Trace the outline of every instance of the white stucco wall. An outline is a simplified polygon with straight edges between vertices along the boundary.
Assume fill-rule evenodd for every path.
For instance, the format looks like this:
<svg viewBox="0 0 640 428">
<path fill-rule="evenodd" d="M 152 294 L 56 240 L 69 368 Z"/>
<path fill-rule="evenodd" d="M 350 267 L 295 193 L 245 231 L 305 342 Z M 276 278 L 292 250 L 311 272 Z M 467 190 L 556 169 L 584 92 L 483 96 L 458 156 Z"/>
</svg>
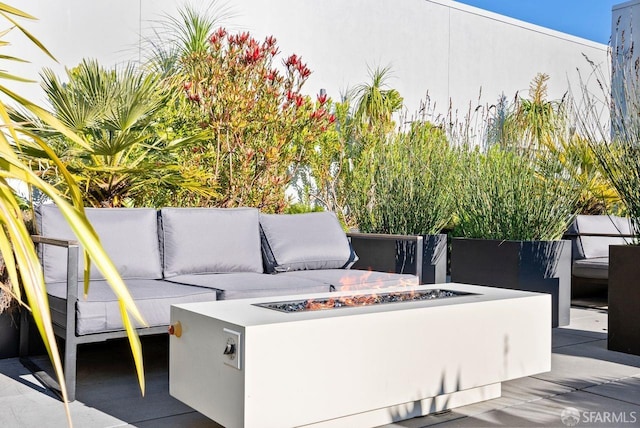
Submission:
<svg viewBox="0 0 640 428">
<path fill-rule="evenodd" d="M 510 98 L 518 91 L 527 91 L 530 80 L 539 72 L 550 74 L 549 97 L 559 99 L 567 90 L 571 81 L 577 91 L 577 68 L 588 74 L 589 67 L 583 56 L 607 66 L 607 46 L 447 0 L 229 0 L 221 3 L 228 6 L 235 16 L 225 21 L 227 27 L 239 30 L 250 30 L 255 37 L 273 35 L 278 39 L 283 56 L 293 53 L 301 55 L 313 72 L 305 90 L 312 95 L 324 87 L 333 98 L 339 98 L 341 91 L 368 80 L 368 67 L 392 65 L 394 74 L 390 84 L 403 95 L 409 112 L 415 112 L 428 91 L 439 112 L 446 112 L 450 99 L 454 108 L 466 111 L 470 103 L 475 106 L 482 87 L 482 103 L 494 103 L 502 92 Z M 162 14 L 173 14 L 187 0 L 14 0 L 11 4 L 40 17 L 40 22 L 27 27 L 45 43 L 60 62 L 58 66 L 16 37 L 11 52 L 28 58 L 34 63 L 11 68 L 18 73 L 35 78 L 42 66 L 52 66 L 61 72 L 64 66 L 74 66 L 84 57 L 94 57 L 107 65 L 138 58 L 141 34 L 148 34 L 150 21 L 159 19 Z M 43 100 L 37 88 L 19 85 L 21 92 L 37 100 Z"/>
</svg>

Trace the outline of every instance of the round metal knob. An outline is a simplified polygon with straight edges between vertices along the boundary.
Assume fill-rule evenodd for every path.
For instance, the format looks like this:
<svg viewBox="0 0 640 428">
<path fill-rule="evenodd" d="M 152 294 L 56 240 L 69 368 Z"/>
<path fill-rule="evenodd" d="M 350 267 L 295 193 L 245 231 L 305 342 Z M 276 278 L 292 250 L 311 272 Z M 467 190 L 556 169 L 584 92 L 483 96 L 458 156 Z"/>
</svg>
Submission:
<svg viewBox="0 0 640 428">
<path fill-rule="evenodd" d="M 170 325 L 168 329 L 168 331 L 170 335 L 174 335 L 177 337 L 181 337 L 182 335 L 182 327 L 180 321 L 178 321 L 175 323 Z"/>
</svg>

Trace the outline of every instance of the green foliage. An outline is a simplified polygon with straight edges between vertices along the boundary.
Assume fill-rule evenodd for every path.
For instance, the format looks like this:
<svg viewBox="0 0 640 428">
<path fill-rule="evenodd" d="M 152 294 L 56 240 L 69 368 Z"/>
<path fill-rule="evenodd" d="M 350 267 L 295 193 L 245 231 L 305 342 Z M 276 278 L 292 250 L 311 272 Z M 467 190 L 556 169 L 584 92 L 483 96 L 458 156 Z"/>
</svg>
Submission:
<svg viewBox="0 0 640 428">
<path fill-rule="evenodd" d="M 507 121 L 507 129 L 506 136 L 509 143 L 532 149 L 536 149 L 553 146 L 554 142 L 554 137 L 564 130 L 564 104 L 562 100 L 556 101 L 547 100 L 547 83 L 550 77 L 545 74 L 537 74 L 530 84 L 529 93 L 529 98 L 517 98 L 514 110 Z"/>
<path fill-rule="evenodd" d="M 615 139 L 611 144 L 593 144 L 594 150 L 603 168 L 605 173 L 620 196 L 626 207 L 628 214 L 631 219 L 634 230 L 636 234 L 640 234 L 640 145 L 635 137 L 632 141 L 621 139 Z"/>
<path fill-rule="evenodd" d="M 205 52 L 191 52 L 181 58 L 179 75 L 183 98 L 169 105 L 164 117 L 173 117 L 179 120 L 167 124 L 171 131 L 180 135 L 202 134 L 204 138 L 185 147 L 177 160 L 186 175 L 203 184 L 216 189 L 218 193 L 215 197 L 200 200 L 178 193 L 169 196 L 169 201 L 178 206 L 185 203 L 226 207 L 241 206 L 255 206 L 267 211 L 281 212 L 288 203 L 285 191 L 300 165 L 306 160 L 316 141 L 334 125 L 335 117 L 329 113 L 330 103 L 325 96 L 319 96 L 316 102 L 301 94 L 301 89 L 311 72 L 301 58 L 294 54 L 284 60 L 284 73 L 275 64 L 279 50 L 273 36 L 259 42 L 247 33 L 231 34 L 221 27 L 211 35 Z"/>
<path fill-rule="evenodd" d="M 569 174 L 580 183 L 580 193 L 576 208 L 579 214 L 598 215 L 608 214 L 621 215 L 626 215 L 626 210 L 617 192 L 605 174 L 596 154 L 587 140 L 576 133 L 567 139 L 563 139 L 550 149 L 558 158 Z"/>
<path fill-rule="evenodd" d="M 363 218 L 356 214 L 367 202 L 355 201 L 354 197 L 366 198 L 367 189 L 371 186 L 370 173 L 371 166 L 370 158 L 384 141 L 395 138 L 396 132 L 393 115 L 401 109 L 403 100 L 398 91 L 388 87 L 387 82 L 390 72 L 390 67 L 370 71 L 371 82 L 358 85 L 344 96 L 343 102 L 331 105 L 336 125 L 330 128 L 316 139 L 313 150 L 309 152 L 306 162 L 298 170 L 296 179 L 293 183 L 297 189 L 299 199 L 305 203 L 318 204 L 337 214 L 343 224 L 347 227 L 363 227 L 357 223 Z"/>
<path fill-rule="evenodd" d="M 300 203 L 295 203 L 288 206 L 284 211 L 285 214 L 299 214 L 316 212 L 320 212 L 324 211 L 322 207 L 316 205 L 316 206 Z"/>
<path fill-rule="evenodd" d="M 472 238 L 507 240 L 553 240 L 560 239 L 573 217 L 575 204 L 579 194 L 579 184 L 569 175 L 555 156 L 550 151 L 526 152 L 494 146 L 485 153 L 475 150 L 462 151 L 462 159 L 458 181 L 457 203 L 458 223 L 456 229 L 456 235 Z"/>
<path fill-rule="evenodd" d="M 14 112 L 14 118 L 24 123 L 24 129 L 47 139 L 58 157 L 65 163 L 69 171 L 82 188 L 85 204 L 95 206 L 120 206 L 142 200 L 151 192 L 167 188 L 185 187 L 205 195 L 211 192 L 184 177 L 171 153 L 186 141 L 166 141 L 159 137 L 151 126 L 157 113 L 169 100 L 156 75 L 138 72 L 131 64 L 120 69 L 106 70 L 95 61 L 85 60 L 77 67 L 67 72 L 67 81 L 63 83 L 50 69 L 43 72 L 43 86 L 53 109 L 53 113 L 60 122 L 83 138 L 80 142 L 69 138 L 63 133 L 42 122 L 37 116 Z M 41 162 L 43 177 L 63 191 L 67 191 L 65 182 L 58 169 L 51 166 L 50 162 Z M 25 149 L 24 154 L 37 159 L 46 158 L 42 151 Z"/>
<path fill-rule="evenodd" d="M 351 183 L 351 170 L 350 166 L 356 156 L 353 152 L 353 145 L 355 124 L 350 114 L 350 106 L 349 101 L 341 102 L 330 105 L 335 118 L 336 127 L 330 127 L 315 140 L 313 149 L 308 154 L 305 163 L 298 168 L 296 177 L 292 183 L 297 190 L 298 198 L 302 203 L 316 207 L 323 207 L 327 210 L 335 213 L 346 226 L 355 226 L 352 216 L 348 216 L 349 190 Z"/>
<path fill-rule="evenodd" d="M 498 104 L 494 116 L 489 119 L 488 139 L 490 145 L 496 144 L 504 148 L 531 151 L 550 152 L 558 160 L 569 175 L 580 184 L 580 196 L 576 202 L 575 210 L 582 214 L 602 214 L 611 213 L 620 214 L 620 201 L 617 193 L 605 177 L 593 151 L 585 139 L 575 132 L 574 122 L 577 112 L 571 110 L 571 99 L 567 94 L 561 100 L 547 100 L 547 83 L 550 77 L 545 74 L 539 74 L 531 81 L 528 98 L 516 97 L 515 102 L 509 105 L 503 97 Z"/>
<path fill-rule="evenodd" d="M 638 63 L 631 58 L 631 53 L 621 48 L 613 59 L 613 87 L 602 85 L 603 94 L 593 95 L 583 86 L 582 106 L 586 113 L 582 118 L 580 131 L 584 134 L 600 165 L 604 175 L 615 189 L 625 206 L 636 234 L 640 236 L 640 139 L 640 82 L 638 74 Z M 602 106 L 606 107 L 611 121 L 604 121 L 601 115 Z M 600 82 L 605 80 L 600 69 L 594 68 L 594 73 Z"/>
<path fill-rule="evenodd" d="M 391 131 L 394 126 L 392 115 L 400 110 L 403 105 L 403 99 L 397 90 L 388 87 L 387 81 L 392 69 L 388 66 L 383 68 L 378 68 L 370 71 L 371 82 L 358 85 L 354 90 L 352 96 L 356 101 L 355 106 L 354 119 L 360 128 L 369 129 L 373 128 L 380 129 L 384 131 Z"/>
<path fill-rule="evenodd" d="M 455 194 L 451 185 L 456 171 L 456 153 L 450 147 L 442 130 L 428 123 L 415 122 L 408 131 L 397 133 L 388 139 L 380 139 L 365 148 L 352 173 L 353 184 L 350 194 L 351 208 L 361 231 L 366 232 L 400 234 L 430 234 L 439 233 L 451 220 L 453 215 Z"/>
<path fill-rule="evenodd" d="M 158 22 L 154 29 L 155 37 L 145 40 L 149 54 L 147 61 L 147 65 L 152 72 L 169 79 L 179 73 L 181 59 L 195 53 L 207 53 L 210 35 L 221 22 L 232 16 L 229 9 L 218 1 L 214 0 L 209 3 L 209 6 L 201 10 L 193 5 L 187 4 L 178 10 L 178 16 L 167 15 L 162 21 Z"/>
<path fill-rule="evenodd" d="M 140 343 L 133 326 L 131 316 L 141 325 L 145 324 L 132 298 L 113 264 L 100 245 L 98 237 L 86 218 L 79 189 L 64 165 L 42 138 L 18 126 L 9 116 L 9 110 L 5 102 L 0 102 L 0 119 L 3 130 L 0 134 L 0 230 L 0 250 L 9 280 L 8 284 L 0 284 L 2 291 L 30 310 L 39 333 L 42 338 L 56 374 L 66 406 L 67 396 L 61 360 L 54 333 L 42 268 L 20 209 L 20 202 L 10 181 L 17 181 L 44 194 L 56 204 L 83 246 L 85 253 L 102 272 L 117 297 L 123 320 L 129 338 L 141 388 L 144 394 L 144 374 Z M 14 104 L 22 107 L 42 124 L 47 126 L 50 132 L 60 133 L 80 145 L 88 144 L 75 134 L 51 113 L 27 100 L 0 84 L 0 92 Z M 62 196 L 59 191 L 43 180 L 19 156 L 23 149 L 36 148 L 49 160 L 52 167 L 57 169 L 66 182 L 69 199 Z M 10 29 L 0 32 L 0 47 L 7 46 L 5 36 L 12 30 L 19 31 L 44 52 L 51 56 L 41 43 L 18 23 L 22 19 L 35 20 L 32 16 L 0 2 L 0 15 L 10 23 Z M 2 71 L 0 77 L 4 80 L 25 80 Z M 1 55 L 1 61 L 23 61 L 17 58 Z M 88 292 L 88 271 L 85 281 L 85 292 Z M 68 407 L 66 407 L 69 425 L 71 426 L 71 419 Z"/>
<path fill-rule="evenodd" d="M 596 202 L 595 197 L 613 197 L 601 187 L 602 183 L 579 137 L 572 132 L 566 98 L 551 101 L 547 99 L 547 84 L 549 76 L 539 73 L 531 82 L 528 98 L 516 97 L 515 102 L 509 105 L 504 98 L 499 102 L 495 114 L 488 123 L 489 148 L 486 152 L 470 151 L 463 155 L 464 163 L 459 177 L 460 195 L 458 202 L 459 223 L 456 232 L 466 237 L 523 240 L 541 240 L 560 239 L 574 213 L 586 209 L 595 209 L 601 205 Z"/>
</svg>

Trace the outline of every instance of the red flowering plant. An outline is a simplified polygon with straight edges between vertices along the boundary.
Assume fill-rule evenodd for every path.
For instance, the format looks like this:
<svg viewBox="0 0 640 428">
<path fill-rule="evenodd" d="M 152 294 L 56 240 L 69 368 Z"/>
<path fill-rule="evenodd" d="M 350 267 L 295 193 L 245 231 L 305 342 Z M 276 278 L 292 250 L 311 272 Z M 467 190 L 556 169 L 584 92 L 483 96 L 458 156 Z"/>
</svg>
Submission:
<svg viewBox="0 0 640 428">
<path fill-rule="evenodd" d="M 177 205 L 194 204 L 229 207 L 238 206 L 255 206 L 267 211 L 280 212 L 288 205 L 285 192 L 297 170 L 306 160 L 318 139 L 333 126 L 335 119 L 330 113 L 330 102 L 324 94 L 315 101 L 300 92 L 311 72 L 300 56 L 294 54 L 278 63 L 279 48 L 274 37 L 267 37 L 261 42 L 246 33 L 230 34 L 223 28 L 219 28 L 210 36 L 207 51 L 187 54 L 181 60 L 181 81 L 182 101 L 179 105 L 178 126 L 204 133 L 205 137 L 184 150 L 179 164 L 198 180 L 205 180 L 217 189 L 219 197 L 207 201 L 179 200 L 170 201 Z"/>
</svg>

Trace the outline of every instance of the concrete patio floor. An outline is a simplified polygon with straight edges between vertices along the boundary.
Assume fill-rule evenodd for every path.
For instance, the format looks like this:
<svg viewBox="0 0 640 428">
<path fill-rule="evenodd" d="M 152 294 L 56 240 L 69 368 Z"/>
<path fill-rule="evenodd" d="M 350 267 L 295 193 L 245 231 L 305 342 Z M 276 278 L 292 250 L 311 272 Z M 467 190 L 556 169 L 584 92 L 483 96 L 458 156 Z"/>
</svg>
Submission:
<svg viewBox="0 0 640 428">
<path fill-rule="evenodd" d="M 571 325 L 553 330 L 552 370 L 547 373 L 503 383 L 502 397 L 463 407 L 441 414 L 417 418 L 392 424 L 387 427 L 410 428 L 436 426 L 443 428 L 460 427 L 564 427 L 561 416 L 568 407 L 579 410 L 579 427 L 611 427 L 640 426 L 640 357 L 606 350 L 607 315 L 605 310 L 571 307 Z M 167 337 L 143 338 L 146 369 L 147 394 L 144 398 L 140 396 L 127 343 L 123 341 L 81 347 L 79 356 L 77 401 L 70 404 L 74 427 L 220 427 L 209 419 L 168 395 L 168 350 Z M 31 373 L 16 359 L 0 359 L 0 427 L 66 427 L 66 420 L 62 404 L 52 393 L 43 388 Z M 45 357 L 36 359 L 44 367 L 47 363 Z"/>
</svg>

